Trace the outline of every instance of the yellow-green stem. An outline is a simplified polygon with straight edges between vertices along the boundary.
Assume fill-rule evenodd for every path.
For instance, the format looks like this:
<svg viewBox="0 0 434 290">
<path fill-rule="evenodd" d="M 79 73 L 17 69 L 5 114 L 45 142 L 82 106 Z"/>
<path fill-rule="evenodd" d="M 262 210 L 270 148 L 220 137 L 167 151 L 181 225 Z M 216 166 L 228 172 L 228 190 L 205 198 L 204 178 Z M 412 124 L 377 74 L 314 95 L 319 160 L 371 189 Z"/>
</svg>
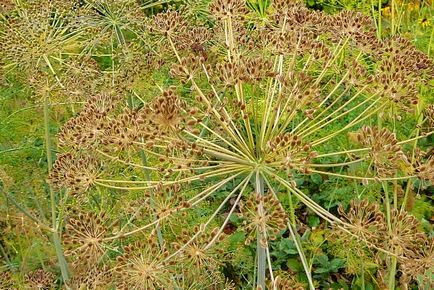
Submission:
<svg viewBox="0 0 434 290">
<path fill-rule="evenodd" d="M 49 187 L 50 197 L 51 210 L 52 228 L 53 229 L 52 236 L 56 254 L 61 272 L 63 280 L 66 281 L 69 279 L 68 267 L 64 255 L 61 244 L 60 235 L 59 237 L 58 229 L 56 213 L 56 206 L 54 192 L 51 187 Z M 48 173 L 51 173 L 52 163 L 51 144 L 49 128 L 49 94 L 47 91 L 44 97 L 44 117 L 45 139 L 46 147 L 47 161 Z"/>
</svg>

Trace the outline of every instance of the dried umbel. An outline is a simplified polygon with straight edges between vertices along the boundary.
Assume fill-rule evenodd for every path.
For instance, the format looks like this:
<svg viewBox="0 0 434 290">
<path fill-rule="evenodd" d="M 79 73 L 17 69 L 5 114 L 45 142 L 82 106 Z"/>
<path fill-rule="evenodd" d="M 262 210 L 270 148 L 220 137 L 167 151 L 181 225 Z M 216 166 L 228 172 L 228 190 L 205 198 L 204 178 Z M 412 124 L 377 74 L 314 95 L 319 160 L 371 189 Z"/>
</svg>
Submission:
<svg viewBox="0 0 434 290">
<path fill-rule="evenodd" d="M 345 211 L 343 207 L 339 206 L 338 210 L 343 219 L 353 227 L 350 230 L 355 236 L 369 242 L 374 245 L 376 245 L 384 239 L 384 233 L 386 229 L 386 223 L 384 214 L 380 210 L 378 204 L 370 203 L 366 200 L 351 200 L 349 211 Z"/>
<path fill-rule="evenodd" d="M 90 265 L 90 267 L 82 269 L 73 269 L 74 273 L 71 279 L 68 280 L 67 284 L 69 288 L 76 289 L 104 289 L 112 285 L 114 280 L 113 277 L 113 273 L 109 272 L 109 269 L 105 266 L 100 267 L 95 265 Z M 68 289 L 67 286 L 63 288 Z"/>
<path fill-rule="evenodd" d="M 53 60 L 49 56 L 59 56 L 60 53 L 67 51 L 79 42 L 78 38 L 79 32 L 71 33 L 68 29 L 71 16 L 69 13 L 73 11 L 74 1 L 65 2 L 63 1 L 25 1 L 16 7 L 16 13 L 12 13 L 6 20 L 1 22 L 2 32 L 0 35 L 0 39 L 2 43 L 2 54 L 8 62 L 17 64 L 20 69 L 27 73 L 35 69 L 45 69 L 51 66 Z"/>
<path fill-rule="evenodd" d="M 371 148 L 369 154 L 369 159 L 371 159 L 374 167 L 380 177 L 395 175 L 400 166 L 405 165 L 410 165 L 398 142 L 394 133 L 385 128 L 381 129 L 374 127 L 368 127 L 366 126 L 361 129 L 357 135 L 358 142 L 363 146 Z"/>
<path fill-rule="evenodd" d="M 66 256 L 71 256 L 74 264 L 76 268 L 92 266 L 96 265 L 101 257 L 105 254 L 106 249 L 104 245 L 104 239 L 109 233 L 107 221 L 104 213 L 98 214 L 87 212 L 83 213 L 79 213 L 69 219 L 66 225 L 66 230 L 64 234 L 63 241 L 66 247 Z"/>
<path fill-rule="evenodd" d="M 380 50 L 378 57 L 382 59 L 376 79 L 377 85 L 380 90 L 382 96 L 385 100 L 396 104 L 399 109 L 410 111 L 418 102 L 418 92 L 416 78 L 419 81 L 425 82 L 434 76 L 433 62 L 424 54 L 414 49 L 409 41 L 399 37 L 388 40 Z"/>
<path fill-rule="evenodd" d="M 4 271 L 0 272 L 0 289 L 12 289 L 13 285 L 14 285 L 11 272 L 9 271 Z"/>
<path fill-rule="evenodd" d="M 117 258 L 118 263 L 114 269 L 112 269 L 118 277 L 117 282 L 117 287 L 120 289 L 170 289 L 171 281 L 172 279 L 170 269 L 170 265 L 163 260 L 170 254 L 165 250 L 160 250 L 155 240 L 155 235 L 151 235 L 147 240 L 140 242 L 135 242 L 124 247 L 123 250 L 123 255 Z"/>
<path fill-rule="evenodd" d="M 50 180 L 57 189 L 65 188 L 70 189 L 72 194 L 80 194 L 87 191 L 95 182 L 99 174 L 101 167 L 101 165 L 99 161 L 93 157 L 84 155 L 66 153 L 59 156 L 53 166 L 53 169 L 50 176 Z"/>
<path fill-rule="evenodd" d="M 166 13 L 160 13 L 155 16 L 154 17 L 150 27 L 154 33 L 154 31 L 163 35 L 172 34 L 180 32 L 183 32 L 186 27 L 186 22 L 184 18 L 176 11 L 170 11 Z"/>
<path fill-rule="evenodd" d="M 117 97 L 111 96 L 113 95 L 102 93 L 104 94 L 99 94 L 92 97 L 86 102 L 84 110 L 77 116 L 65 123 L 58 135 L 59 141 L 59 145 L 63 147 L 68 147 L 73 149 L 92 148 L 98 147 L 103 142 L 103 138 L 107 138 L 105 132 L 109 124 L 108 114 L 116 105 L 117 101 Z"/>
<path fill-rule="evenodd" d="M 240 0 L 218 0 L 212 2 L 209 7 L 210 13 L 211 13 L 220 20 L 223 19 L 230 18 L 235 19 L 240 16 L 246 13 L 246 7 L 244 1 Z"/>
<path fill-rule="evenodd" d="M 155 124 L 157 130 L 165 131 L 170 130 L 177 130 L 182 120 L 182 116 L 181 114 L 185 107 L 185 104 L 174 91 L 172 88 L 163 92 L 162 96 L 156 99 L 151 105 L 152 113 L 152 117 L 151 121 Z"/>
<path fill-rule="evenodd" d="M 241 216 L 244 220 L 245 228 L 248 238 L 245 243 L 250 243 L 257 238 L 257 233 L 259 233 L 263 239 L 262 243 L 266 244 L 268 239 L 274 240 L 278 236 L 280 232 L 285 230 L 287 226 L 288 218 L 286 213 L 276 196 L 270 192 L 266 195 L 256 194 L 251 194 L 247 201 L 240 203 Z"/>
<path fill-rule="evenodd" d="M 389 247 L 393 252 L 399 255 L 407 254 L 420 249 L 420 246 L 424 244 L 426 240 L 426 236 L 420 229 L 420 222 L 413 216 L 404 211 L 400 211 L 393 208 L 391 212 L 390 222 L 391 226 L 388 232 L 388 237 L 384 240 L 385 246 Z"/>
<path fill-rule="evenodd" d="M 179 254 L 182 261 L 191 268 L 201 268 L 209 270 L 215 270 L 219 266 L 218 255 L 221 249 L 211 246 L 215 243 L 223 240 L 224 236 L 218 228 L 213 229 L 210 233 L 204 230 L 204 224 L 193 228 L 192 232 L 185 230 L 182 231 L 178 238 L 179 241 L 172 244 Z"/>
<path fill-rule="evenodd" d="M 145 76 L 153 88 L 151 98 L 131 90 L 132 85 L 121 86 L 120 98 L 127 95 L 128 101 L 94 97 L 86 105 L 83 111 L 63 127 L 59 136 L 62 150 L 71 152 L 60 156 L 53 169 L 52 180 L 55 186 L 93 195 L 96 205 L 102 202 L 126 221 L 116 232 L 105 231 L 103 241 L 122 241 L 128 244 L 116 262 L 107 255 L 103 258 L 112 263 L 112 271 L 118 275 L 117 286 L 129 289 L 169 289 L 185 265 L 213 272 L 218 270 L 220 253 L 215 249 L 225 241 L 222 233 L 237 210 L 241 211 L 250 242 L 257 237 L 257 285 L 265 289 L 266 273 L 274 271 L 267 261 L 269 241 L 288 227 L 287 211 L 293 206 L 274 191 L 287 191 L 310 210 L 362 242 L 399 255 L 415 247 L 408 239 L 418 237 L 411 219 L 392 213 L 393 228 L 385 229 L 385 218 L 376 206 L 354 202 L 341 220 L 317 204 L 297 181 L 312 173 L 348 180 L 375 180 L 398 187 L 401 182 L 416 178 L 401 169 L 401 165 L 409 165 L 402 145 L 430 135 L 398 137 L 395 129 L 362 127 L 378 121 L 378 115 L 385 110 L 394 110 L 395 105 L 408 106 L 417 95 L 416 89 L 429 77 L 428 61 L 417 53 L 414 47 L 404 43 L 403 48 L 411 60 L 404 60 L 402 54 L 389 50 L 389 43 L 376 40 L 370 21 L 359 14 L 343 13 L 333 16 L 310 10 L 295 2 L 280 1 L 266 13 L 267 21 L 255 24 L 247 20 L 244 2 L 236 0 L 211 2 L 210 9 L 215 18 L 204 26 L 185 18 L 178 12 L 159 13 L 149 21 L 146 35 L 153 45 L 148 54 L 162 61 L 149 61 L 150 69 L 164 77 Z M 348 132 L 361 127 L 356 136 L 362 148 L 351 148 L 341 142 Z M 399 91 L 378 86 L 392 83 L 402 81 Z M 349 165 L 369 168 L 368 173 L 346 170 Z M 188 222 L 185 231 L 179 234 L 180 220 Z M 128 71 L 135 76 L 140 74 L 141 69 Z M 381 235 L 392 237 L 382 244 Z M 390 61 L 399 63 L 399 67 L 390 66 Z M 130 60 L 119 55 L 119 62 Z M 101 171 L 101 161 L 107 166 Z M 123 202 L 131 197 L 135 202 Z M 383 78 L 394 80 L 382 82 Z"/>
<path fill-rule="evenodd" d="M 400 268 L 403 275 L 401 280 L 406 284 L 412 281 L 422 281 L 421 285 L 428 285 L 428 287 L 434 286 L 433 270 L 434 268 L 434 240 L 431 238 L 423 243 L 413 252 L 408 255 L 408 257 L 403 258 L 400 264 Z"/>
<path fill-rule="evenodd" d="M 432 184 L 434 184 L 434 157 L 432 157 L 425 161 L 425 163 L 421 163 L 416 169 L 416 171 L 417 175 L 420 179 L 429 181 Z"/>
<path fill-rule="evenodd" d="M 428 128 L 428 130 L 434 128 L 434 104 L 431 104 L 427 106 L 425 110 L 426 122 L 426 124 Z"/>
<path fill-rule="evenodd" d="M 41 289 L 48 290 L 53 288 L 54 287 L 56 278 L 54 274 L 43 269 L 39 269 L 29 273 L 25 275 L 26 285 L 31 289 Z"/>
</svg>

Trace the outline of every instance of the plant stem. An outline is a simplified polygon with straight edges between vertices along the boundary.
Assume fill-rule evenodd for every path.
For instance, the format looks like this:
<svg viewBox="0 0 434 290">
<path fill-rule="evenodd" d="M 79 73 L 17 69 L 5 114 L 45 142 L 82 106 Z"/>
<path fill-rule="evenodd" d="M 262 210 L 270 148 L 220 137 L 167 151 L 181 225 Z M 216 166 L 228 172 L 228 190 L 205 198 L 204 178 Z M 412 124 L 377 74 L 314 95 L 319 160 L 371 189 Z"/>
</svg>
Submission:
<svg viewBox="0 0 434 290">
<path fill-rule="evenodd" d="M 378 3 L 378 29 L 377 33 L 378 35 L 378 39 L 381 39 L 382 37 L 382 10 L 381 12 L 382 6 L 382 0 L 379 0 Z"/>
<path fill-rule="evenodd" d="M 160 249 L 163 249 L 164 245 L 164 242 L 161 230 L 159 223 L 156 223 L 155 227 L 156 227 L 158 241 L 160 246 Z M 147 159 L 147 158 L 144 151 L 142 150 L 140 150 L 141 159 L 142 159 L 143 166 L 148 166 Z M 157 220 L 157 216 L 155 215 L 154 200 L 153 195 L 151 192 L 150 201 L 150 205 L 152 209 L 154 212 L 154 220 Z M 149 175 L 149 170 L 145 169 L 144 168 L 145 174 L 145 178 L 149 181 L 151 180 L 150 173 Z"/>
<path fill-rule="evenodd" d="M 68 267 L 64 255 L 62 248 L 58 231 L 57 219 L 56 214 L 56 206 L 54 192 L 51 187 L 49 187 L 50 197 L 51 211 L 52 227 L 53 231 L 52 236 L 56 254 L 61 272 L 63 280 L 66 281 L 69 279 Z M 49 127 L 49 94 L 47 90 L 44 97 L 44 121 L 45 137 L 47 160 L 48 174 L 51 174 L 52 162 L 51 145 Z"/>
<path fill-rule="evenodd" d="M 391 214 L 391 210 L 389 194 L 388 187 L 386 182 L 383 182 L 383 187 L 385 195 L 386 211 L 386 216 L 389 234 L 390 236 L 392 233 Z M 393 257 L 390 257 L 392 265 L 391 265 L 389 274 L 388 285 L 388 289 L 392 290 L 395 289 L 395 278 L 396 272 L 397 260 L 395 256 L 391 256 Z"/>
<path fill-rule="evenodd" d="M 257 273 L 257 288 L 265 290 L 265 285 L 266 263 L 266 249 L 261 241 L 264 236 L 263 229 L 258 228 L 257 237 L 257 264 L 258 268 Z M 264 181 L 258 170 L 256 173 L 256 193 L 262 195 L 264 194 Z M 258 214 L 262 217 L 264 209 L 262 202 L 258 206 Z"/>
</svg>

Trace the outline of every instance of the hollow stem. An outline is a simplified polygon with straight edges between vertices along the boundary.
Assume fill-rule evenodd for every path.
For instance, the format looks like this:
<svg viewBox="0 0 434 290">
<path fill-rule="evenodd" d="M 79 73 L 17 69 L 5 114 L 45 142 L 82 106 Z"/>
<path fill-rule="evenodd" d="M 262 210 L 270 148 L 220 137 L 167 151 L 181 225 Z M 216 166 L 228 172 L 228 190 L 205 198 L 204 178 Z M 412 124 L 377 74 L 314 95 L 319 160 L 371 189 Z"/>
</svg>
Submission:
<svg viewBox="0 0 434 290">
<path fill-rule="evenodd" d="M 266 250 L 262 242 L 263 234 L 262 229 L 258 228 L 257 235 L 257 285 L 258 289 L 266 290 L 265 285 L 266 263 Z M 258 170 L 256 173 L 255 188 L 256 186 L 256 193 L 262 195 L 264 194 L 264 181 Z M 262 202 L 258 206 L 258 213 L 261 217 L 264 210 Z"/>
<path fill-rule="evenodd" d="M 160 248 L 163 249 L 164 245 L 163 235 L 162 234 L 160 226 L 158 222 L 155 226 L 157 234 L 157 236 Z M 154 198 L 152 193 L 151 192 L 150 201 L 150 205 L 153 211 L 154 211 L 153 216 L 154 220 L 158 219 L 155 213 L 155 209 L 154 206 L 155 206 L 154 202 Z M 140 154 L 144 168 L 148 166 L 147 158 L 143 150 L 142 151 L 141 149 Z M 151 177 L 148 169 L 144 169 L 144 172 L 146 180 L 150 181 L 151 179 Z"/>
<path fill-rule="evenodd" d="M 56 254 L 59 264 L 63 280 L 66 281 L 69 279 L 68 267 L 64 255 L 60 240 L 58 229 L 56 211 L 56 204 L 55 199 L 54 192 L 51 187 L 49 187 L 50 197 L 51 210 L 52 230 L 53 228 L 52 236 Z M 44 119 L 45 137 L 46 149 L 47 161 L 48 173 L 50 174 L 52 166 L 51 142 L 50 138 L 49 125 L 49 94 L 47 90 L 44 97 L 44 105 L 43 109 L 44 113 Z"/>
</svg>

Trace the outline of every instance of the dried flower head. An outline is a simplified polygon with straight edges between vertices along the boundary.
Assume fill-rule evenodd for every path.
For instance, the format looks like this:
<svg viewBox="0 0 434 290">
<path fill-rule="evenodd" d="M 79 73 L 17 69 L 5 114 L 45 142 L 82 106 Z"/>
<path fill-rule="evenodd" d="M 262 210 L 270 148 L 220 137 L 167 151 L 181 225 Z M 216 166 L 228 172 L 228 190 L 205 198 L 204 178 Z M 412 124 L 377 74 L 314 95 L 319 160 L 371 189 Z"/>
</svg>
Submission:
<svg viewBox="0 0 434 290">
<path fill-rule="evenodd" d="M 419 165 L 416 169 L 416 173 L 417 175 L 420 179 L 429 181 L 432 184 L 434 184 L 434 157 L 430 157 L 426 162 Z"/>
<path fill-rule="evenodd" d="M 342 218 L 348 223 L 352 226 L 351 232 L 358 237 L 375 245 L 379 245 L 377 244 L 384 239 L 385 223 L 386 225 L 384 214 L 380 210 L 378 204 L 370 203 L 366 200 L 352 200 L 350 204 L 350 209 L 346 212 L 341 204 L 338 209 L 338 210 Z"/>
<path fill-rule="evenodd" d="M 40 1 L 28 1 L 3 21 L 0 24 L 4 33 L 1 34 L 0 39 L 3 45 L 2 54 L 9 62 L 16 63 L 25 73 L 32 72 L 32 69 L 45 69 L 50 67 L 53 60 L 49 56 L 54 56 L 70 49 L 79 42 L 77 35 L 80 33 L 72 33 L 68 31 L 68 20 L 72 16 L 68 14 L 73 10 L 74 1 L 67 2 L 55 0 L 55 1 L 42 0 Z"/>
<path fill-rule="evenodd" d="M 13 289 L 14 285 L 14 284 L 11 272 L 9 271 L 4 271 L 0 272 L 0 289 Z"/>
<path fill-rule="evenodd" d="M 54 274 L 43 269 L 38 269 L 36 270 L 31 272 L 25 275 L 26 284 L 30 289 L 47 290 L 51 289 L 54 287 L 56 278 Z"/>
<path fill-rule="evenodd" d="M 428 130 L 434 128 L 434 104 L 430 104 L 425 108 L 426 124 L 428 128 Z"/>
<path fill-rule="evenodd" d="M 85 192 L 93 185 L 99 174 L 101 167 L 100 162 L 95 158 L 87 155 L 79 154 L 64 153 L 59 156 L 53 166 L 53 169 L 50 175 L 50 182 L 58 189 L 66 188 L 71 190 L 71 194 L 80 194 Z"/>
<path fill-rule="evenodd" d="M 121 289 L 170 289 L 172 277 L 169 264 L 163 261 L 169 254 L 166 250 L 160 250 L 153 233 L 147 240 L 130 244 L 123 248 L 123 255 L 117 258 L 117 264 L 113 269 L 118 277 L 117 286 Z"/>
<path fill-rule="evenodd" d="M 244 220 L 245 228 L 248 238 L 245 243 L 251 243 L 257 236 L 259 232 L 264 240 L 263 243 L 266 244 L 268 239 L 274 239 L 278 236 L 280 232 L 286 229 L 288 220 L 287 215 L 280 202 L 275 195 L 270 192 L 266 195 L 256 194 L 251 194 L 245 203 L 244 202 L 240 203 L 240 207 L 241 215 Z"/>
<path fill-rule="evenodd" d="M 377 208 L 364 202 L 351 204 L 353 208 L 340 219 L 316 203 L 307 192 L 297 188 L 296 178 L 315 173 L 339 179 L 379 179 L 384 182 L 414 178 L 400 171 L 402 165 L 409 165 L 400 146 L 409 140 L 398 141 L 394 130 L 363 127 L 357 135 L 358 141 L 364 148 L 342 148 L 334 137 L 345 137 L 347 131 L 376 121 L 380 113 L 386 110 L 396 111 L 394 105 L 407 106 L 417 97 L 419 84 L 430 77 L 429 60 L 414 51 L 414 47 L 396 38 L 384 42 L 377 39 L 369 19 L 359 14 L 343 12 L 338 15 L 330 15 L 308 9 L 296 1 L 276 1 L 275 6 L 264 12 L 267 17 L 260 23 L 246 14 L 245 2 L 236 0 L 213 0 L 209 8 L 217 20 L 205 22 L 195 19 L 185 19 L 181 13 L 171 11 L 157 14 L 147 24 L 146 38 L 132 36 L 128 41 L 138 45 L 113 45 L 113 66 L 104 82 L 111 80 L 111 95 L 128 96 L 128 102 L 115 101 L 110 98 L 97 98 L 88 102 L 82 112 L 62 129 L 60 136 L 62 150 L 71 151 L 68 155 L 61 155 L 53 170 L 52 178 L 54 185 L 81 192 L 89 191 L 107 201 L 129 221 L 118 231 L 107 235 L 106 241 L 122 240 L 130 243 L 112 270 L 118 274 L 117 287 L 132 289 L 171 289 L 181 267 L 204 268 L 211 273 L 217 271 L 219 263 L 218 243 L 230 218 L 239 205 L 250 241 L 257 237 L 258 286 L 265 290 L 266 254 L 269 241 L 287 227 L 286 201 L 274 193 L 273 188 L 287 190 L 311 210 L 330 223 L 334 223 L 379 246 L 403 254 L 415 245 L 409 245 L 407 229 L 412 222 L 404 217 L 404 229 L 398 224 L 389 230 L 391 246 L 381 243 L 380 233 L 384 235 L 384 217 Z M 179 236 L 174 225 L 179 222 L 181 215 L 192 220 L 202 219 L 209 215 L 209 220 L 196 229 L 186 229 Z M 369 178 L 347 170 L 347 165 L 356 163 L 376 168 Z M 151 88 L 144 95 L 133 89 L 135 80 L 145 77 Z M 230 203 L 226 218 L 215 231 L 208 228 L 219 222 L 218 215 Z M 127 204 L 114 198 L 112 193 L 120 191 L 136 202 Z M 331 160 L 345 159 L 349 152 L 370 157 L 335 163 Z M 399 42 L 404 53 L 391 51 L 389 42 Z M 99 158 L 105 160 L 109 170 L 100 170 Z M 153 59 L 148 64 L 139 56 L 151 54 Z M 142 232 L 146 237 L 145 242 L 136 243 Z M 203 212 L 196 209 L 204 203 L 208 205 Z M 147 235 L 151 227 L 156 232 Z M 114 43 L 106 39 L 103 43 Z"/>
<path fill-rule="evenodd" d="M 222 250 L 211 246 L 216 241 L 221 241 L 224 239 L 224 235 L 218 235 L 219 231 L 217 227 L 210 232 L 205 232 L 203 224 L 200 226 L 195 226 L 192 231 L 194 235 L 187 230 L 183 230 L 178 238 L 178 242 L 173 243 L 174 248 L 179 251 L 181 259 L 191 268 L 201 268 L 210 270 L 214 270 L 219 266 L 219 262 L 216 256 Z"/>
<path fill-rule="evenodd" d="M 151 105 L 152 112 L 152 116 L 151 121 L 156 125 L 157 129 L 162 131 L 173 130 L 177 131 L 180 124 L 182 120 L 182 113 L 185 107 L 185 104 L 177 95 L 172 88 L 163 92 L 162 96 L 156 99 Z"/>
<path fill-rule="evenodd" d="M 105 253 L 106 249 L 104 243 L 104 239 L 109 233 L 107 221 L 104 213 L 97 214 L 90 212 L 83 213 L 79 213 L 74 216 L 69 218 L 64 235 L 63 239 L 66 249 L 65 256 L 71 256 L 76 268 L 84 266 L 91 266 L 96 265 L 99 260 Z"/>
<path fill-rule="evenodd" d="M 89 268 L 73 269 L 74 273 L 71 279 L 69 279 L 67 283 L 69 288 L 76 289 L 105 289 L 113 284 L 114 279 L 113 275 L 106 266 L 99 267 L 94 265 L 90 265 Z"/>
<path fill-rule="evenodd" d="M 421 243 L 417 249 L 406 257 L 402 259 L 400 266 L 401 271 L 403 275 L 403 279 L 405 283 L 409 283 L 411 281 L 422 281 L 421 285 L 429 285 L 429 287 L 434 285 L 433 273 L 434 269 L 434 241 L 431 237 L 431 239 L 425 241 L 425 243 Z"/>
<path fill-rule="evenodd" d="M 369 157 L 379 176 L 391 176 L 395 174 L 402 164 L 408 165 L 409 163 L 398 142 L 395 134 L 391 132 L 386 128 L 380 129 L 376 127 L 368 127 L 366 126 L 361 129 L 357 135 L 358 142 L 362 145 L 370 148 Z"/>
<path fill-rule="evenodd" d="M 424 244 L 426 240 L 426 236 L 420 229 L 420 224 L 418 220 L 413 216 L 404 211 L 400 211 L 392 208 L 390 220 L 391 228 L 388 232 L 388 238 L 384 239 L 385 246 L 390 248 L 393 252 L 399 255 L 404 255 L 419 250 L 420 246 Z"/>
<path fill-rule="evenodd" d="M 209 7 L 209 10 L 216 18 L 220 20 L 230 18 L 235 19 L 240 16 L 245 14 L 246 10 L 245 2 L 241 0 L 215 0 L 217 1 L 212 1 Z"/>
</svg>

